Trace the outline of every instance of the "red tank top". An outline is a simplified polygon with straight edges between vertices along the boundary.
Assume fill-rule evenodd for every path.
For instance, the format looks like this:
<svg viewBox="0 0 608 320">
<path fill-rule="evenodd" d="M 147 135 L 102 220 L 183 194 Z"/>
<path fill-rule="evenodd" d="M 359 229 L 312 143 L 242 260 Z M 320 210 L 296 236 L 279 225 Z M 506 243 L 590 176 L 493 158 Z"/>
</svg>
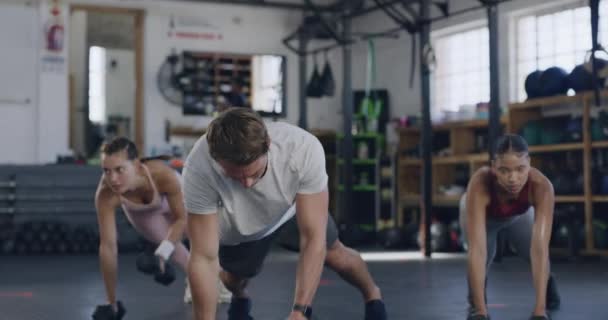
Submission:
<svg viewBox="0 0 608 320">
<path fill-rule="evenodd" d="M 496 179 L 493 173 L 490 173 L 488 180 L 488 185 L 490 196 L 490 202 L 486 208 L 486 215 L 495 218 L 507 218 L 523 214 L 523 213 L 527 212 L 531 205 L 529 199 L 530 187 L 530 180 L 528 179 L 519 194 L 517 198 L 507 203 L 500 203 L 498 198 L 497 191 Z"/>
</svg>

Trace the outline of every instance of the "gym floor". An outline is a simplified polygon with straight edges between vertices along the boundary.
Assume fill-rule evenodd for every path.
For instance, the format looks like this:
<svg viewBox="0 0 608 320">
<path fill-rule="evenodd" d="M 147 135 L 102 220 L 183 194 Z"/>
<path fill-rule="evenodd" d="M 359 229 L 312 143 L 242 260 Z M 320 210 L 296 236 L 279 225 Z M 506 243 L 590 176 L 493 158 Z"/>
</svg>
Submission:
<svg viewBox="0 0 608 320">
<path fill-rule="evenodd" d="M 90 319 L 95 305 L 104 302 L 104 292 L 96 255 L 80 256 L 4 256 L 0 265 L 0 320 L 41 320 L 54 319 L 77 320 Z M 417 253 L 405 253 L 398 262 L 369 261 L 369 267 L 384 295 L 390 319 L 396 320 L 409 319 L 425 320 L 450 319 L 465 319 L 466 299 L 465 256 L 461 254 L 436 254 L 432 260 L 425 260 Z M 601 261 L 552 262 L 562 297 L 562 308 L 553 314 L 553 320 L 594 319 L 608 319 L 608 289 L 608 263 Z M 137 272 L 135 268 L 135 255 L 121 255 L 118 292 L 127 309 L 126 320 L 191 319 L 190 307 L 183 304 L 184 281 L 179 280 L 168 287 L 159 286 L 149 277 Z M 508 257 L 493 265 L 488 286 L 488 297 L 492 320 L 527 320 L 533 307 L 534 297 L 529 268 L 515 257 Z M 284 319 L 291 304 L 293 282 L 297 255 L 278 250 L 271 254 L 261 275 L 251 282 L 250 291 L 253 297 L 253 317 L 262 320 Z M 326 269 L 314 304 L 316 319 L 363 319 L 363 309 L 358 292 L 338 278 L 336 274 Z M 226 319 L 227 304 L 218 308 L 218 319 Z M 370 259 L 377 258 L 377 254 L 369 253 Z"/>
</svg>

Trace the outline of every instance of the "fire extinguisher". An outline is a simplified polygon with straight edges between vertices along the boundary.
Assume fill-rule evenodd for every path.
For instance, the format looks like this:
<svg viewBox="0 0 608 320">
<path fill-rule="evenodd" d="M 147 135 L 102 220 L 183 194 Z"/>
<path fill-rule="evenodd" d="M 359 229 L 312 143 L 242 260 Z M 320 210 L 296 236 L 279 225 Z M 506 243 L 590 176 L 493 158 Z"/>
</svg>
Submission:
<svg viewBox="0 0 608 320">
<path fill-rule="evenodd" d="M 62 51 L 63 47 L 64 37 L 64 27 L 60 15 L 60 11 L 58 7 L 57 1 L 55 1 L 53 9 L 51 11 L 52 17 L 46 31 L 46 46 L 47 50 L 52 51 Z"/>
</svg>

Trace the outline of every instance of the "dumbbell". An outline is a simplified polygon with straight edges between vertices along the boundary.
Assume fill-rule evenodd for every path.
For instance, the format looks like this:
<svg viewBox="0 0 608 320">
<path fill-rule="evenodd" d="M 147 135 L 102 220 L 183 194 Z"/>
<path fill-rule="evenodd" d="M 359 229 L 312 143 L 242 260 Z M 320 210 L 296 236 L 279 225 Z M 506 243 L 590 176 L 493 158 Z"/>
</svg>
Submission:
<svg viewBox="0 0 608 320">
<path fill-rule="evenodd" d="M 126 314 L 126 310 L 123 305 L 121 301 L 117 301 L 117 311 L 115 312 L 110 304 L 106 305 L 98 305 L 95 310 L 92 316 L 93 320 L 121 320 L 124 316 Z"/>
<path fill-rule="evenodd" d="M 154 275 L 154 280 L 159 283 L 166 286 L 170 285 L 174 281 L 176 277 L 174 268 L 169 262 L 165 262 L 164 267 L 164 272 L 161 272 L 160 265 L 160 261 L 158 257 L 151 253 L 144 252 L 139 254 L 136 260 L 136 266 L 139 271 L 145 274 Z"/>
</svg>

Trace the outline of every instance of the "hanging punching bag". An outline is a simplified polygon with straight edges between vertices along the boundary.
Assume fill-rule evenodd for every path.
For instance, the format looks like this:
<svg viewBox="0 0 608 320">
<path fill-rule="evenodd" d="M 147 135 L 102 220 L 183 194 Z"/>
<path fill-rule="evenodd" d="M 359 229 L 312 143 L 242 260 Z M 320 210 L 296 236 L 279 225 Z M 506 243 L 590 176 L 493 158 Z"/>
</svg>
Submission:
<svg viewBox="0 0 608 320">
<path fill-rule="evenodd" d="M 325 56 L 325 63 L 321 77 L 320 86 L 322 95 L 330 97 L 334 95 L 335 91 L 335 82 L 332 70 L 328 60 L 328 54 L 327 49 L 324 54 Z"/>
<path fill-rule="evenodd" d="M 314 66 L 313 71 L 311 77 L 307 86 L 307 96 L 310 97 L 318 98 L 322 96 L 323 94 L 320 86 L 321 84 L 321 76 L 319 72 L 318 67 L 316 56 L 316 53 L 314 56 Z"/>
</svg>

